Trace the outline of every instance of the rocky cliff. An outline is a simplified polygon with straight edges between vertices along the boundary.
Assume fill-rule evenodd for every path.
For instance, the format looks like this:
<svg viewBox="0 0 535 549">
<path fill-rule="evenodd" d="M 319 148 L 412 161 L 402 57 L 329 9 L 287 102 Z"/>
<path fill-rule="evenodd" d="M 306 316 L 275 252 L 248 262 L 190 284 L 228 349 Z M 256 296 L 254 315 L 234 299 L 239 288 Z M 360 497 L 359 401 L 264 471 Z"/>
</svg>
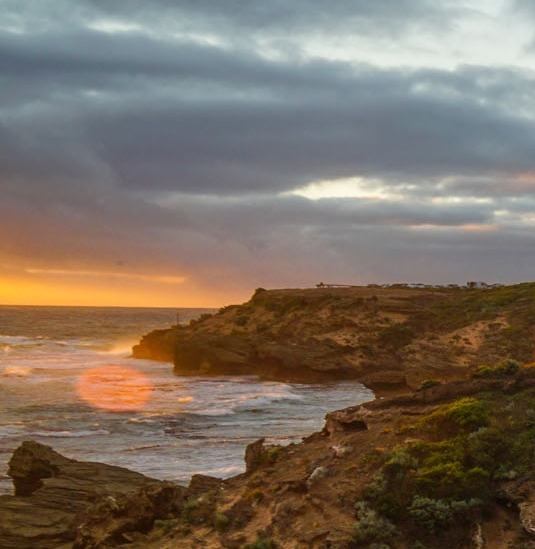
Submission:
<svg viewBox="0 0 535 549">
<path fill-rule="evenodd" d="M 525 363 L 533 361 L 535 346 L 535 284 L 529 283 L 490 289 L 375 287 L 327 288 L 281 290 L 257 290 L 251 300 L 242 305 L 225 307 L 216 314 L 204 316 L 188 325 L 159 330 L 146 335 L 133 350 L 133 356 L 173 362 L 176 374 L 255 374 L 268 379 L 311 381 L 350 378 L 359 380 L 376 391 L 415 389 L 428 379 L 444 381 L 466 375 L 480 364 L 493 363 L 508 357 Z"/>
</svg>

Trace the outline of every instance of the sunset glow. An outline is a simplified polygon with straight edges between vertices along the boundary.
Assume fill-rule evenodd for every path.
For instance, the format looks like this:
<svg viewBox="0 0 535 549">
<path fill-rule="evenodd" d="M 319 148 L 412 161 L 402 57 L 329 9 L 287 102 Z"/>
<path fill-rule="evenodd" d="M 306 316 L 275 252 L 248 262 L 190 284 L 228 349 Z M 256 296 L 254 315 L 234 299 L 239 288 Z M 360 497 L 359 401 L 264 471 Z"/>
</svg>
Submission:
<svg viewBox="0 0 535 549">
<path fill-rule="evenodd" d="M 241 292 L 220 291 L 198 287 L 194 281 L 189 281 L 184 278 L 167 276 L 111 275 L 107 273 L 90 273 L 47 270 L 30 268 L 17 271 L 18 275 L 12 274 L 2 277 L 0 265 L 0 304 L 9 305 L 50 305 L 166 307 L 220 307 L 233 300 L 240 302 L 248 298 L 250 288 L 245 288 Z"/>
</svg>

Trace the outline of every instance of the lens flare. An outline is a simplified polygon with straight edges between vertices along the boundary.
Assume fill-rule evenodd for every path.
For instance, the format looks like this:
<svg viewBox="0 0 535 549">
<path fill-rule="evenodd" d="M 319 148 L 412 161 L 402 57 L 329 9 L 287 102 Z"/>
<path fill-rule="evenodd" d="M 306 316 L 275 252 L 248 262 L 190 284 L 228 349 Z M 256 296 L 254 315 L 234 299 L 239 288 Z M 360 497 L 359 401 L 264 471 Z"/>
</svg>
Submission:
<svg viewBox="0 0 535 549">
<path fill-rule="evenodd" d="M 80 397 L 92 406 L 109 411 L 118 412 L 138 410 L 144 406 L 150 398 L 153 388 L 149 379 L 142 373 L 134 369 L 122 366 L 101 366 L 84 371 L 78 379 L 76 386 L 77 391 Z"/>
</svg>

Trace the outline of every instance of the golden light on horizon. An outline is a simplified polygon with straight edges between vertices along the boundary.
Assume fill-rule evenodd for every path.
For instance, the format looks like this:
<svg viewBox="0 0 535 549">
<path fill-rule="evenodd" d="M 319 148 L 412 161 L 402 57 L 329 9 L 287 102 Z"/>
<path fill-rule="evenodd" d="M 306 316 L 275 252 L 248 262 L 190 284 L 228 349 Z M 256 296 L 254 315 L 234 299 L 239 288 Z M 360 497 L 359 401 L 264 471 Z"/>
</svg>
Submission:
<svg viewBox="0 0 535 549">
<path fill-rule="evenodd" d="M 36 274 L 55 275 L 71 277 L 98 278 L 105 277 L 109 279 L 121 279 L 145 281 L 166 284 L 181 284 L 186 281 L 186 277 L 182 276 L 157 275 L 149 274 L 125 273 L 113 271 L 106 271 L 102 272 L 98 271 L 80 270 L 48 269 L 28 268 L 24 270 L 30 274 Z"/>
<path fill-rule="evenodd" d="M 248 299 L 247 289 L 242 289 L 242 296 L 236 292 L 229 292 L 211 287 L 205 288 L 192 279 L 164 274 L 144 275 L 134 275 L 93 271 L 50 269 L 27 267 L 19 268 L 0 265 L 0 305 L 101 306 L 132 307 L 218 307 L 234 302 L 240 302 Z"/>
<path fill-rule="evenodd" d="M 139 410 L 147 403 L 151 396 L 153 389 L 151 382 L 144 374 L 135 369 L 122 366 L 101 366 L 84 371 L 77 380 L 76 389 L 79 396 L 91 406 L 111 412 L 122 412 Z"/>
</svg>

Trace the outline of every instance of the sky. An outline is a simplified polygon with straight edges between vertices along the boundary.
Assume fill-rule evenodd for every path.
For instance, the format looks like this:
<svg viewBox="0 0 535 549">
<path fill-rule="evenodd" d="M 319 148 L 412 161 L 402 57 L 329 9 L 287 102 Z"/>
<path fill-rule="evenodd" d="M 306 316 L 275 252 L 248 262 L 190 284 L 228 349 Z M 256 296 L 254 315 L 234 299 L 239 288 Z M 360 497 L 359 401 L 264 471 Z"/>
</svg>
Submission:
<svg viewBox="0 0 535 549">
<path fill-rule="evenodd" d="M 477 280 L 507 284 L 535 280 L 535 3 L 530 0 L 293 0 L 0 0 L 0 304 L 27 304 L 215 307 L 247 300 L 257 288 L 313 287 L 316 283 L 355 284 L 408 282 L 444 284 Z"/>
</svg>

